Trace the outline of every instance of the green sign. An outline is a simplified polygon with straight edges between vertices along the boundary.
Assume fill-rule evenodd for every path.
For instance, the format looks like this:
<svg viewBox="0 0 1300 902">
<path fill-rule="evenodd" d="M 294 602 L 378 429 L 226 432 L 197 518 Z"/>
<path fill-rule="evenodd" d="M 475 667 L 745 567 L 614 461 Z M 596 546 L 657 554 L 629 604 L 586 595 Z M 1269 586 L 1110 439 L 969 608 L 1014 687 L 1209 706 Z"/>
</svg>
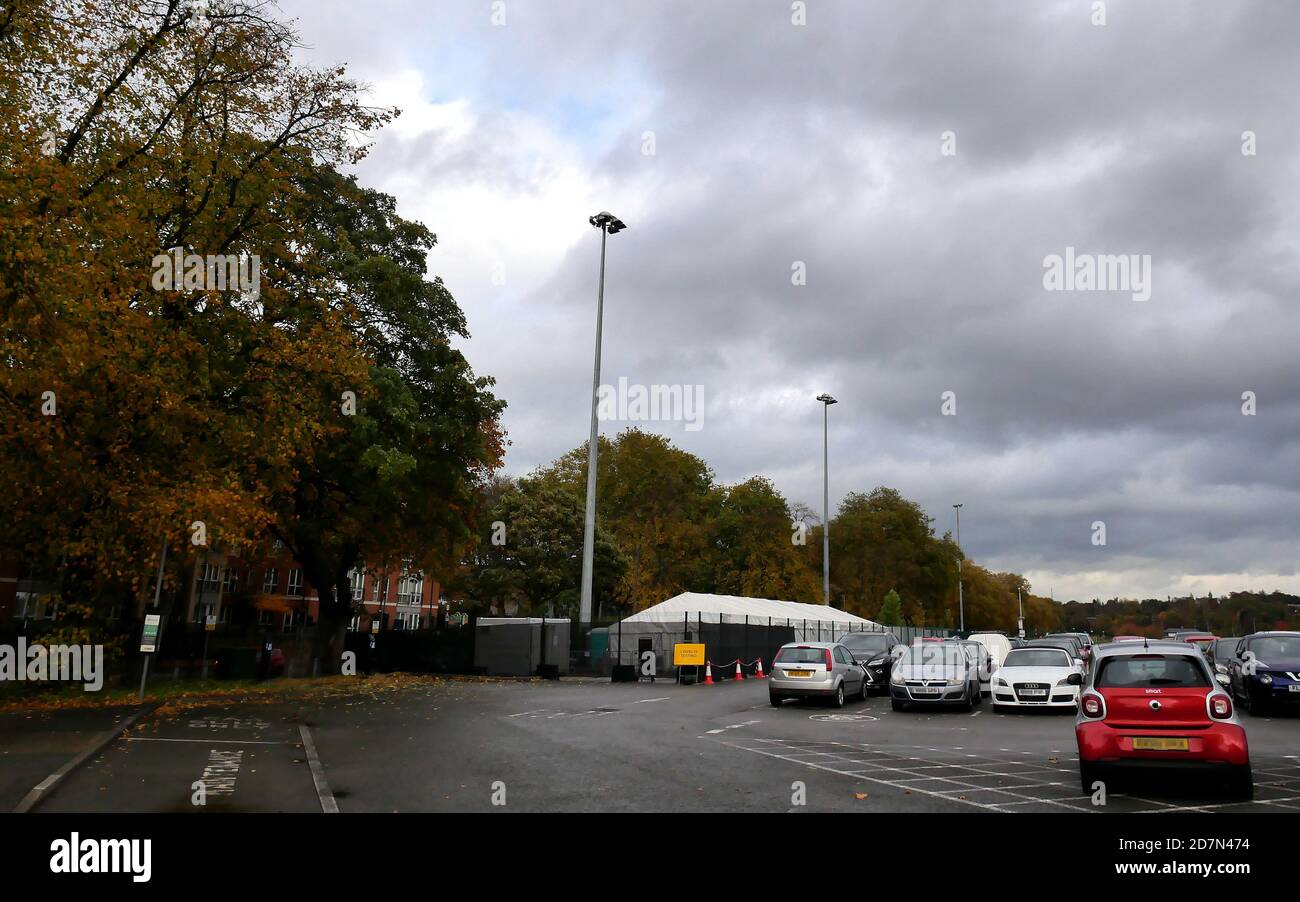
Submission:
<svg viewBox="0 0 1300 902">
<path fill-rule="evenodd" d="M 147 614 L 145 618 L 141 645 L 140 649 L 142 653 L 151 653 L 156 651 L 157 643 L 160 627 L 161 616 L 156 614 Z"/>
</svg>

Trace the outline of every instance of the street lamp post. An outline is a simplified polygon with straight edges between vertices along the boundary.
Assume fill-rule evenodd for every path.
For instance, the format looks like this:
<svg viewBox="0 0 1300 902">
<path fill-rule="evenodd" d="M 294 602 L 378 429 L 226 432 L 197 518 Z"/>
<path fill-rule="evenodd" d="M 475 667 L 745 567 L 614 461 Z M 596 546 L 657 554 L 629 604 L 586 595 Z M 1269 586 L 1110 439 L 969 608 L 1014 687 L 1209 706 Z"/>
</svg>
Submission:
<svg viewBox="0 0 1300 902">
<path fill-rule="evenodd" d="M 959 554 L 957 561 L 959 596 L 959 632 L 964 632 L 964 601 L 962 581 L 962 556 L 960 538 L 960 510 L 963 504 L 959 503 L 953 505 L 956 512 L 956 538 Z"/>
<path fill-rule="evenodd" d="M 824 405 L 824 467 L 823 530 L 823 576 L 824 604 L 830 606 L 829 569 L 829 504 L 828 481 L 828 414 L 829 406 L 838 402 L 826 392 L 815 398 Z"/>
<path fill-rule="evenodd" d="M 589 223 L 602 232 L 598 293 L 598 299 L 591 407 L 582 572 L 579 618 L 579 634 L 585 636 L 585 629 L 591 622 L 593 587 L 598 415 L 598 395 L 600 383 L 601 347 L 603 320 L 603 294 L 605 278 L 606 243 L 608 235 L 616 234 L 626 228 L 623 222 L 608 212 L 602 212 L 589 217 Z"/>
</svg>

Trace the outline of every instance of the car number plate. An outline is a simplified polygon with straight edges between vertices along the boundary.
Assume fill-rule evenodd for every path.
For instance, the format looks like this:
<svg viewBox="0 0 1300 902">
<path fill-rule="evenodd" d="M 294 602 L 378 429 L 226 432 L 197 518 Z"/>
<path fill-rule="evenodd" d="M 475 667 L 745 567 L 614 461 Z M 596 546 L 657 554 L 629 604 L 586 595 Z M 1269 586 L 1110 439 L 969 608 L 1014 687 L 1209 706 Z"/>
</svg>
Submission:
<svg viewBox="0 0 1300 902">
<path fill-rule="evenodd" d="M 1189 751 L 1189 740 L 1185 738 L 1145 737 L 1134 737 L 1132 741 L 1134 750 L 1183 751 Z"/>
<path fill-rule="evenodd" d="M 1300 693 L 1300 682 L 1295 684 L 1291 684 L 1288 688 L 1289 691 L 1292 692 Z"/>
<path fill-rule="evenodd" d="M 1042 689 L 1023 689 L 1019 691 L 1022 696 L 1031 697 L 1041 697 L 1046 696 L 1048 690 Z"/>
<path fill-rule="evenodd" d="M 938 688 L 924 687 L 912 687 L 911 691 L 915 695 L 938 695 L 940 691 Z"/>
<path fill-rule="evenodd" d="M 794 677 L 806 677 L 811 676 L 811 670 L 787 670 L 786 672 L 787 676 Z"/>
</svg>

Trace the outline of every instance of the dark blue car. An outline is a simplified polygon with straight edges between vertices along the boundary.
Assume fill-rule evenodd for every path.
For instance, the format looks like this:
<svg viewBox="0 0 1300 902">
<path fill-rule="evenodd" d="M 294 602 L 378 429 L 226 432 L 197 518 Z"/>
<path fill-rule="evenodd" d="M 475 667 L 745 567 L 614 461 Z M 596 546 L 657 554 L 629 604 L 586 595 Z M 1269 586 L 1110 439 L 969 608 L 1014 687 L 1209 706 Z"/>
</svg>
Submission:
<svg viewBox="0 0 1300 902">
<path fill-rule="evenodd" d="M 1300 709 L 1300 632 L 1269 631 L 1255 633 L 1241 639 L 1232 658 L 1227 662 L 1232 694 L 1252 714 L 1261 715 L 1283 708 Z"/>
</svg>

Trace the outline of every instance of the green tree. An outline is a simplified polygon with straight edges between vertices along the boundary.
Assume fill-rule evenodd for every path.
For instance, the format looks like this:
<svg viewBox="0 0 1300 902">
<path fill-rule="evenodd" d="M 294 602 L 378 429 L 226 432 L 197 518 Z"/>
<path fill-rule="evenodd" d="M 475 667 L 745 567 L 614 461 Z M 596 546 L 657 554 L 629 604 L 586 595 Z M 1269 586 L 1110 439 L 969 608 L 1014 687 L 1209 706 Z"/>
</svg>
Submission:
<svg viewBox="0 0 1300 902">
<path fill-rule="evenodd" d="M 821 594 L 816 575 L 808 569 L 798 546 L 792 541 L 794 515 L 784 498 L 766 478 L 754 477 L 744 482 L 724 489 L 717 516 L 713 522 L 710 544 L 715 591 L 725 594 L 818 603 Z"/>
<path fill-rule="evenodd" d="M 583 502 L 569 490 L 526 478 L 503 492 L 483 521 L 475 554 L 476 594 L 480 600 L 500 605 L 502 612 L 511 600 L 529 614 L 553 616 L 576 616 L 582 568 L 582 549 L 585 514 Z M 620 551 L 599 524 L 595 536 L 593 580 L 594 597 L 601 606 L 608 602 L 627 565 Z"/>
<path fill-rule="evenodd" d="M 875 619 L 880 623 L 887 626 L 896 626 L 902 624 L 902 609 L 901 600 L 896 590 L 892 589 L 887 594 Z"/>
</svg>

